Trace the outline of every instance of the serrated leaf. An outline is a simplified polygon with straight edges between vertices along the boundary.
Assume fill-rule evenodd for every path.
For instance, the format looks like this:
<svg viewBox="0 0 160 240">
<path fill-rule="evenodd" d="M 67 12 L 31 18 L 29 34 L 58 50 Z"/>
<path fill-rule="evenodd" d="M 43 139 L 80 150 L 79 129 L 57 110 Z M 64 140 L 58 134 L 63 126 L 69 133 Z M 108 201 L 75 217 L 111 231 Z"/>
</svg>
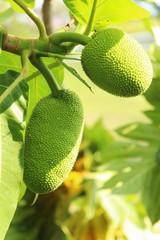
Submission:
<svg viewBox="0 0 160 240">
<path fill-rule="evenodd" d="M 0 164 L 0 218 L 1 219 L 0 224 L 0 239 L 3 240 L 11 221 L 17 206 L 23 173 L 23 129 L 25 117 L 27 97 L 26 90 L 26 86 L 21 89 L 21 94 L 18 93 L 19 97 L 18 97 L 16 102 L 13 102 L 8 109 L 4 113 L 0 115 L 0 140 L 1 146 L 0 151 L 1 155 Z"/>
<path fill-rule="evenodd" d="M 134 20 L 138 20 L 149 17 L 150 13 L 130 0 L 108 0 L 106 1 L 102 0 L 98 0 L 97 5 L 95 17 L 93 26 L 93 30 L 102 30 L 105 28 L 110 25 L 128 22 Z M 64 2 L 74 17 L 82 24 L 87 25 L 90 15 L 92 9 L 93 1 L 94 0 L 64 0 Z"/>
<path fill-rule="evenodd" d="M 16 11 L 21 13 L 25 13 L 24 12 L 13 0 L 5 0 L 5 1 L 10 3 L 11 7 Z M 35 0 L 21 0 L 21 2 L 23 2 L 26 6 L 30 8 L 34 8 L 35 4 Z"/>
<path fill-rule="evenodd" d="M 160 218 L 160 193 L 159 189 L 160 183 L 160 164 L 157 164 L 146 176 L 144 183 L 143 191 L 141 195 L 142 196 L 142 200 L 147 210 L 149 216 L 152 222 L 152 224 L 156 223 Z"/>
<path fill-rule="evenodd" d="M 0 114 L 6 111 L 13 103 L 17 101 L 22 94 L 22 89 L 26 91 L 29 89 L 24 81 L 21 81 L 18 85 L 13 88 L 12 91 L 9 91 L 6 98 L 5 99 L 1 101 L 1 97 L 0 99 Z M 0 74 L 0 96 L 2 96 L 3 93 L 15 82 L 19 75 L 19 73 L 11 70 L 9 71 L 8 71 L 4 74 Z"/>
</svg>

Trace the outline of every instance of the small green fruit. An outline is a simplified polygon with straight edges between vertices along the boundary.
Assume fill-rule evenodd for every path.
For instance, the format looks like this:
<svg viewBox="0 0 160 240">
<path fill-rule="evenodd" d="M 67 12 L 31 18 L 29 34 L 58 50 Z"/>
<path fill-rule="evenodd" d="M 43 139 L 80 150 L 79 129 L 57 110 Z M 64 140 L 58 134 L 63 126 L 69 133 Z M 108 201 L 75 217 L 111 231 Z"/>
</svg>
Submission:
<svg viewBox="0 0 160 240">
<path fill-rule="evenodd" d="M 86 74 L 97 86 L 110 93 L 119 96 L 125 97 L 129 97 L 136 96 L 143 93 L 147 90 L 151 83 L 152 79 L 152 66 L 149 58 L 142 46 L 134 39 L 127 34 L 120 30 L 115 28 L 109 28 L 105 30 L 94 35 L 93 39 L 85 46 L 82 52 L 81 60 L 82 66 Z"/>
<path fill-rule="evenodd" d="M 29 189 L 36 193 L 43 194 L 53 191 L 61 185 L 71 170 L 73 166 L 77 156 L 82 136 L 84 125 L 84 113 L 82 104 L 80 99 L 74 92 L 67 90 L 60 90 L 57 98 L 52 97 L 51 95 L 41 99 L 34 109 L 26 129 L 24 156 L 24 181 Z"/>
</svg>

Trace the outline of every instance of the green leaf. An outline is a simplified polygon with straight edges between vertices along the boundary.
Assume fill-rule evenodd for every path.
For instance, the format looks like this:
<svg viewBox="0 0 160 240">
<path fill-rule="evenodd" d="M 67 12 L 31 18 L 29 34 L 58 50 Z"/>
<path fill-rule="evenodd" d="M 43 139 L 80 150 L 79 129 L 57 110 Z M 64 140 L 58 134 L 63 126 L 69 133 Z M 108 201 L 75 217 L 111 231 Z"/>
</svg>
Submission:
<svg viewBox="0 0 160 240">
<path fill-rule="evenodd" d="M 79 22 L 86 25 L 89 18 L 93 2 L 93 0 L 63 0 L 66 6 L 67 6 L 71 13 L 78 21 Z"/>
<path fill-rule="evenodd" d="M 3 51 L 2 50 L 2 54 L 0 56 L 0 73 L 4 73 L 8 70 L 13 70 L 19 72 L 20 72 L 22 67 L 21 68 L 21 64 L 20 57 L 16 55 Z"/>
<path fill-rule="evenodd" d="M 103 26 L 107 26 L 117 24 L 119 24 L 135 20 L 140 20 L 146 18 L 150 16 L 150 13 L 141 7 L 136 4 L 131 0 L 109 0 L 107 1 L 99 0 L 98 3 L 96 15 L 95 24 L 94 29 L 97 30 L 101 29 L 101 25 Z"/>
<path fill-rule="evenodd" d="M 5 1 L 10 3 L 11 7 L 16 11 L 21 13 L 25 13 L 24 12 L 13 0 L 5 0 Z M 21 0 L 21 2 L 25 3 L 27 7 L 32 8 L 34 8 L 35 4 L 35 0 Z"/>
<path fill-rule="evenodd" d="M 132 139 L 139 140 L 145 143 L 145 142 L 149 142 L 147 141 L 157 144 L 160 140 L 160 129 L 154 125 L 152 124 L 148 124 L 138 123 L 134 122 L 136 123 L 125 125 L 127 126 L 121 127 L 118 129 L 117 130 L 118 134 L 119 134 L 124 137 Z"/>
<path fill-rule="evenodd" d="M 140 193 L 142 201 L 153 224 L 159 220 L 160 216 L 160 196 L 159 192 L 160 178 L 160 152 L 159 143 L 160 139 L 159 118 L 159 110 L 155 109 L 146 112 L 148 116 L 149 116 L 153 123 L 151 124 L 135 123 L 122 127 L 118 129 L 118 133 L 122 136 L 131 142 L 115 142 L 107 146 L 105 151 L 103 151 L 102 158 L 106 159 L 106 163 L 99 166 L 95 168 L 103 177 L 105 172 L 110 174 L 108 180 L 102 183 L 102 189 L 109 189 L 114 194 L 131 194 Z"/>
<path fill-rule="evenodd" d="M 26 79 L 30 88 L 30 93 L 29 91 L 30 96 L 29 99 L 30 99 L 28 107 L 27 115 L 30 116 L 30 114 L 33 108 L 40 99 L 50 93 L 50 90 L 46 82 L 42 76 L 35 67 L 31 64 L 29 66 L 29 73 L 27 78 Z M 11 76 L 10 81 L 16 79 L 14 78 L 19 75 L 15 71 L 19 72 L 21 72 L 21 64 L 20 57 L 6 52 L 2 51 L 2 53 L 0 56 L 0 73 L 3 73 L 0 82 L 2 82 L 2 86 L 0 86 L 0 92 L 1 94 L 8 85 L 6 86 L 4 85 L 7 84 L 6 79 L 2 77 L 4 76 L 8 77 L 6 75 L 10 73 L 14 75 L 15 73 L 15 76 Z M 56 79 L 60 86 L 62 84 L 64 77 L 64 67 L 56 62 L 56 60 L 44 59 L 49 68 L 50 68 Z M 3 109 L 1 109 L 1 111 L 6 109 L 3 105 Z M 14 70 L 14 71 L 10 71 L 11 70 L 9 69 Z M 22 84 L 24 83 L 20 83 L 20 85 Z"/>
<path fill-rule="evenodd" d="M 155 165 L 154 155 L 155 153 L 155 148 L 154 151 L 151 151 L 147 159 L 147 153 L 145 158 L 141 158 L 141 153 L 139 153 L 139 159 L 138 157 L 134 159 L 125 159 L 112 161 L 106 166 L 108 171 L 112 171 L 113 172 L 113 176 L 103 185 L 102 189 L 110 189 L 113 194 L 131 194 L 139 192 L 143 189 L 146 178 L 152 169 Z"/>
<path fill-rule="evenodd" d="M 160 164 L 157 164 L 146 176 L 144 183 L 143 191 L 141 195 L 142 197 L 143 202 L 147 210 L 149 216 L 152 222 L 152 224 L 156 223 L 160 218 L 160 193 L 159 189 L 160 183 Z"/>
<path fill-rule="evenodd" d="M 108 0 L 106 1 L 102 0 L 98 0 L 97 5 L 95 17 L 94 21 L 93 30 L 102 30 L 108 26 L 115 24 L 118 24 L 128 22 L 134 20 L 138 20 L 146 18 L 150 16 L 150 13 L 133 2 L 134 1 L 128 0 Z M 70 11 L 73 16 L 82 24 L 87 25 L 90 15 L 93 3 L 93 0 L 64 0 L 64 2 Z"/>
<path fill-rule="evenodd" d="M 0 12 L 0 21 L 1 23 L 8 20 L 13 14 L 14 12 L 12 8 L 8 8 L 8 9 L 2 12 Z"/>
<path fill-rule="evenodd" d="M 65 235 L 61 229 L 57 224 L 57 217 L 58 216 L 54 217 L 55 211 L 55 207 L 57 213 L 57 200 L 53 201 L 53 194 L 51 195 L 42 195 L 38 198 L 36 203 L 32 206 L 30 205 L 34 195 L 31 191 L 26 191 L 26 193 L 22 200 L 19 204 L 16 211 L 13 219 L 9 229 L 5 238 L 5 240 L 33 240 L 46 239 L 65 240 L 69 240 Z M 64 214 L 64 210 L 62 209 L 63 214 Z M 50 202 L 50 205 L 48 205 L 48 202 Z M 41 212 L 40 209 L 44 209 Z M 63 215 L 60 212 L 61 216 Z"/>
<path fill-rule="evenodd" d="M 19 97 L 16 102 L 13 103 L 4 113 L 0 115 L 0 140 L 1 144 L 0 175 L 0 220 L 1 218 L 0 225 L 0 239 L 3 240 L 14 214 L 16 209 L 19 197 L 19 193 L 21 185 L 23 173 L 23 129 L 25 117 L 27 97 L 26 90 L 26 85 L 21 91 L 21 96 L 18 92 Z"/>
<path fill-rule="evenodd" d="M 9 91 L 7 96 L 1 103 L 1 97 L 0 100 L 0 114 L 4 112 L 16 101 L 17 101 L 22 94 L 22 90 L 28 91 L 28 87 L 24 81 L 21 81 L 16 87 L 11 90 L 13 91 Z M 9 71 L 8 71 L 4 74 L 0 74 L 0 96 L 7 90 L 8 90 L 11 85 L 15 82 L 19 75 L 20 74 L 16 72 L 11 70 Z"/>
</svg>

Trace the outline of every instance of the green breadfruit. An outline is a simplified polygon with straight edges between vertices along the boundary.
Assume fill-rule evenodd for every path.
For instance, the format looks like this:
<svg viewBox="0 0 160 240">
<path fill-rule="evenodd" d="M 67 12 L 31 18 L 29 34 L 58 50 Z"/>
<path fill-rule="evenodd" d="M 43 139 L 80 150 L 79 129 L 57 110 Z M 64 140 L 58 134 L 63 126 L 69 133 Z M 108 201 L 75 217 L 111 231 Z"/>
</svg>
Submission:
<svg viewBox="0 0 160 240">
<path fill-rule="evenodd" d="M 149 58 L 142 46 L 134 39 L 127 34 L 120 30 L 115 28 L 109 28 L 105 30 L 94 35 L 90 42 L 85 46 L 82 52 L 81 60 L 82 66 L 86 74 L 97 86 L 110 93 L 119 96 L 125 97 L 129 97 L 136 96 L 143 93 L 147 90 L 151 83 L 152 79 L 152 66 Z"/>
<path fill-rule="evenodd" d="M 36 193 L 43 194 L 53 191 L 60 186 L 72 169 L 78 153 L 79 146 L 81 141 L 84 125 L 84 113 L 82 104 L 80 99 L 74 92 L 67 90 L 60 90 L 57 98 L 52 97 L 51 95 L 41 99 L 34 109 L 26 129 L 24 156 L 24 181 L 29 189 Z"/>
</svg>

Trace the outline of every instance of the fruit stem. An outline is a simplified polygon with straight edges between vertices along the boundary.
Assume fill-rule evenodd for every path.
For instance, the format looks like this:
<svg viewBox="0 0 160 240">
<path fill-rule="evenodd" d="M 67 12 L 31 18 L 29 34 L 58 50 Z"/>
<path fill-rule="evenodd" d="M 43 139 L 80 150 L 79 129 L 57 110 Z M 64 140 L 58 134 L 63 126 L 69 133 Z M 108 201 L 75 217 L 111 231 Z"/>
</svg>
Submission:
<svg viewBox="0 0 160 240">
<path fill-rule="evenodd" d="M 43 39 L 47 37 L 46 29 L 43 23 L 40 19 L 32 9 L 26 6 L 26 5 L 23 1 L 19 0 L 13 0 L 19 7 L 25 11 L 25 12 L 32 20 L 36 25 L 39 31 L 39 38 L 42 38 Z"/>
<path fill-rule="evenodd" d="M 34 72 L 25 78 L 25 81 L 28 82 L 32 80 L 34 78 L 35 78 L 41 74 L 38 70 Z M 47 65 L 49 69 L 51 69 L 59 66 L 61 64 L 57 61 L 52 63 L 48 65 Z"/>
<path fill-rule="evenodd" d="M 53 97 L 57 97 L 58 93 L 60 89 L 60 88 L 55 78 L 48 67 L 42 60 L 41 58 L 35 55 L 34 55 L 30 57 L 30 60 L 33 65 L 39 70 L 44 77 L 48 84 L 52 92 Z"/>
<path fill-rule="evenodd" d="M 92 7 L 91 13 L 89 19 L 87 26 L 85 30 L 84 35 L 90 35 L 88 34 L 92 31 L 93 23 L 94 25 L 94 21 L 96 10 L 97 4 L 97 0 L 94 0 Z"/>
<path fill-rule="evenodd" d="M 65 43 L 74 43 L 84 45 L 86 45 L 91 39 L 90 37 L 79 33 L 73 32 L 58 32 L 60 33 L 55 33 L 49 36 L 49 42 L 53 44 L 58 45 Z M 50 52 L 52 52 L 51 50 Z"/>
</svg>

